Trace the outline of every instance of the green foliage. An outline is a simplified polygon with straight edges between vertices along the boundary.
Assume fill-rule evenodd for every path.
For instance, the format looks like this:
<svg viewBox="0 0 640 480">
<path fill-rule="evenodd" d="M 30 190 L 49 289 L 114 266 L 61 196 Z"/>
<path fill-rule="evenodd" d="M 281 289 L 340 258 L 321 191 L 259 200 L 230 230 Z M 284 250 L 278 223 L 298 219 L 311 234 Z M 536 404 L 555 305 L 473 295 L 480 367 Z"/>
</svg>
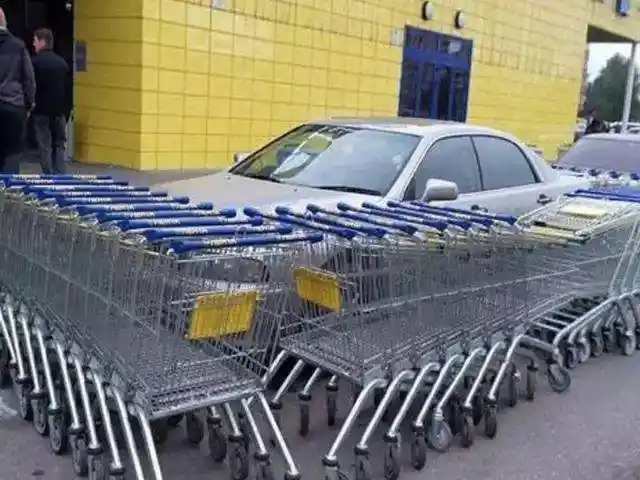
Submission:
<svg viewBox="0 0 640 480">
<path fill-rule="evenodd" d="M 621 55 L 617 54 L 610 58 L 605 66 L 594 80 L 589 83 L 586 94 L 585 109 L 588 112 L 590 108 L 597 107 L 602 119 L 611 122 L 620 121 L 622 117 L 625 93 L 625 89 L 629 60 Z M 640 77 L 636 67 L 636 72 L 634 84 L 634 93 L 631 108 L 631 121 L 640 118 L 640 102 L 638 95 L 640 84 Z"/>
</svg>

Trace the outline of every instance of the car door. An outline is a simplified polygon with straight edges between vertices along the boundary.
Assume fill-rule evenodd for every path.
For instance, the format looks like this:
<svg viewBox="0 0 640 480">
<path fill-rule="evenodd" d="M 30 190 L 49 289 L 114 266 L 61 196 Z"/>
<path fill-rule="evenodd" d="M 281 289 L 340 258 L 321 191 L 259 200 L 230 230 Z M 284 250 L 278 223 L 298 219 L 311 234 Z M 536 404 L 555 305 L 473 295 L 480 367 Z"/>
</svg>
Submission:
<svg viewBox="0 0 640 480">
<path fill-rule="evenodd" d="M 541 192 L 541 182 L 529 159 L 518 145 L 504 138 L 486 135 L 473 135 L 471 139 L 476 152 L 479 165 L 482 184 L 482 192 L 476 195 L 476 203 L 487 210 L 514 215 L 520 215 L 532 210 L 549 201 Z"/>
<path fill-rule="evenodd" d="M 417 168 L 404 193 L 403 200 L 420 200 L 423 196 L 426 185 L 428 179 L 437 179 L 455 182 L 458 186 L 460 197 L 454 202 L 461 205 L 470 206 L 474 203 L 474 197 L 477 192 L 481 192 L 482 186 L 479 167 L 473 145 L 469 136 L 453 136 L 436 140 L 429 148 Z"/>
</svg>

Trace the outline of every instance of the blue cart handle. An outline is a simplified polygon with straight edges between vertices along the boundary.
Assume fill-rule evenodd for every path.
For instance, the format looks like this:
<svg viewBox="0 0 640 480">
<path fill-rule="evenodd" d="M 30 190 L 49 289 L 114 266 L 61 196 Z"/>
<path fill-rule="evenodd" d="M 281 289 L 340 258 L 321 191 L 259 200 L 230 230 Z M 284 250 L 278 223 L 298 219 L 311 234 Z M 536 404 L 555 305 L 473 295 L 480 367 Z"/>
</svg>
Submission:
<svg viewBox="0 0 640 480">
<path fill-rule="evenodd" d="M 596 188 L 582 189 L 578 189 L 573 193 L 584 194 L 594 194 L 608 196 L 617 196 L 633 198 L 640 198 L 640 187 L 618 186 L 616 187 L 606 187 Z"/>
<path fill-rule="evenodd" d="M 41 189 L 35 189 L 33 190 L 25 190 L 25 193 L 31 194 L 40 200 L 51 198 L 105 198 L 105 197 L 127 201 L 123 199 L 139 199 L 162 198 L 168 198 L 168 193 L 164 191 L 123 191 L 101 190 L 73 190 L 65 191 Z"/>
<path fill-rule="evenodd" d="M 310 234 L 296 234 L 277 236 L 267 236 L 249 237 L 234 239 L 200 239 L 178 240 L 172 240 L 169 244 L 170 251 L 178 254 L 182 254 L 190 252 L 211 250 L 227 248 L 259 246 L 280 245 L 295 243 L 316 243 L 322 241 L 324 237 L 322 233 L 312 233 Z"/>
<path fill-rule="evenodd" d="M 80 216 L 94 215 L 98 215 L 102 213 L 113 212 L 121 212 L 125 211 L 134 212 L 151 212 L 170 211 L 193 210 L 213 210 L 213 203 L 187 204 L 163 203 L 139 204 L 125 204 L 117 203 L 115 204 L 89 205 L 81 205 L 74 208 Z"/>
<path fill-rule="evenodd" d="M 113 177 L 106 175 L 99 175 L 77 174 L 0 174 L 0 179 L 13 179 L 17 180 L 26 179 L 49 179 L 72 180 L 109 180 Z"/>
<path fill-rule="evenodd" d="M 288 215 L 275 215 L 273 220 L 283 223 L 289 223 L 293 225 L 337 236 L 350 240 L 354 238 L 357 234 L 356 231 L 344 228 L 340 228 L 329 225 L 315 223 L 311 221 Z"/>
<path fill-rule="evenodd" d="M 440 206 L 436 207 L 420 202 L 411 201 L 410 204 L 425 210 L 440 210 L 460 215 L 473 216 L 479 218 L 485 218 L 504 223 L 512 226 L 517 223 L 517 217 L 505 215 L 488 213 L 481 212 L 470 210 L 460 209 L 449 207 Z"/>
<path fill-rule="evenodd" d="M 623 202 L 630 203 L 640 203 L 640 197 L 623 196 L 619 195 L 611 194 L 589 193 L 586 192 L 582 193 L 573 193 L 565 194 L 566 197 L 575 198 L 585 198 L 595 200 L 603 200 Z"/>
<path fill-rule="evenodd" d="M 285 207 L 276 207 L 276 211 L 284 213 L 289 211 L 288 215 L 294 217 L 313 222 L 323 224 L 337 228 L 342 229 L 352 230 L 365 235 L 377 238 L 382 238 L 390 232 L 380 227 L 363 225 L 342 222 L 323 217 L 311 216 L 310 218 L 311 213 L 307 214 L 303 214 L 291 211 Z"/>
<path fill-rule="evenodd" d="M 235 218 L 238 213 L 232 209 L 210 210 L 204 210 L 194 207 L 189 209 L 154 211 L 130 211 L 104 212 L 97 214 L 97 220 L 101 223 L 135 219 L 157 219 L 180 218 L 200 218 L 204 217 L 211 218 L 224 218 L 228 219 Z"/>
<path fill-rule="evenodd" d="M 334 216 L 338 218 L 342 218 L 375 226 L 379 228 L 384 228 L 399 231 L 408 235 L 414 235 L 418 230 L 418 228 L 405 222 L 398 222 L 394 220 L 386 219 L 382 219 L 377 215 L 365 215 L 357 213 L 342 211 L 333 212 L 328 210 L 318 210 L 316 214 L 320 214 L 330 216 Z"/>
<path fill-rule="evenodd" d="M 414 226 L 403 223 L 387 221 L 383 221 L 379 218 L 373 218 L 370 216 L 347 212 L 349 211 L 332 211 L 310 203 L 307 207 L 309 211 L 315 214 L 321 213 L 323 214 L 365 223 L 369 223 L 377 228 L 386 228 L 400 231 L 408 235 L 412 235 L 416 233 L 418 229 Z M 343 204 L 344 208 L 347 204 Z"/>
<path fill-rule="evenodd" d="M 444 211 L 435 207 L 431 208 L 423 208 L 412 205 L 409 205 L 392 201 L 387 202 L 389 208 L 403 212 L 407 212 L 407 214 L 422 216 L 430 216 L 440 218 L 444 218 L 448 221 L 467 221 L 473 224 L 479 225 L 487 229 L 492 227 L 495 222 L 491 218 L 478 217 L 472 214 L 468 215 L 455 214 L 450 212 Z"/>
<path fill-rule="evenodd" d="M 82 180 L 66 179 L 46 178 L 22 179 L 0 178 L 0 182 L 4 183 L 6 187 L 22 187 L 40 185 L 40 186 L 53 185 L 76 186 L 91 185 L 113 185 L 126 186 L 130 183 L 126 181 L 119 181 L 111 179 Z"/>
<path fill-rule="evenodd" d="M 54 192 L 58 194 L 77 192 L 146 192 L 150 191 L 150 188 L 145 186 L 117 185 L 100 185 L 81 184 L 77 185 L 27 185 L 22 189 L 24 193 L 38 194 L 36 192 L 45 191 Z"/>
<path fill-rule="evenodd" d="M 174 204 L 181 204 L 185 205 L 189 203 L 189 197 L 133 197 L 129 196 L 125 197 L 109 197 L 111 196 L 100 197 L 94 196 L 70 197 L 62 195 L 56 195 L 48 198 L 55 201 L 62 208 L 78 205 L 95 205 L 118 204 L 161 204 L 165 203 Z"/>
<path fill-rule="evenodd" d="M 121 220 L 116 222 L 117 227 L 123 231 L 168 227 L 196 227 L 219 226 L 244 225 L 259 226 L 263 224 L 263 219 L 259 217 L 255 217 L 246 219 L 231 219 L 223 217 L 195 217 L 175 217 L 163 218 L 133 219 Z"/>
<path fill-rule="evenodd" d="M 292 233 L 293 229 L 290 225 L 273 225 L 275 226 L 251 227 L 246 226 L 224 227 L 217 227 L 213 226 L 209 227 L 175 228 L 161 228 L 145 230 L 141 233 L 149 242 L 154 243 L 168 238 L 179 237 L 187 237 L 240 236 L 262 234 L 277 234 L 284 235 Z"/>
<path fill-rule="evenodd" d="M 367 210 L 362 208 L 352 206 L 342 202 L 337 205 L 338 209 L 345 212 L 350 211 L 365 216 L 369 215 L 387 218 L 395 220 L 400 225 L 406 225 L 406 223 L 419 223 L 425 226 L 436 230 L 443 233 L 449 226 L 449 222 L 445 220 L 422 219 L 418 222 L 415 218 L 406 218 L 410 216 L 390 212 L 381 208 L 376 208 Z M 418 228 L 413 225 L 409 225 L 406 227 L 399 227 L 394 225 L 393 228 L 398 228 L 411 236 L 418 231 Z"/>
<path fill-rule="evenodd" d="M 364 202 L 362 212 L 370 213 L 366 210 L 370 210 L 372 214 L 377 214 L 384 217 L 393 218 L 399 221 L 405 221 L 425 225 L 434 228 L 432 222 L 443 222 L 449 226 L 454 226 L 464 230 L 469 230 L 472 226 L 472 222 L 454 217 L 441 217 L 437 220 L 434 220 L 435 215 L 430 215 L 405 209 L 400 209 L 388 207 L 383 207 L 366 202 Z"/>
</svg>

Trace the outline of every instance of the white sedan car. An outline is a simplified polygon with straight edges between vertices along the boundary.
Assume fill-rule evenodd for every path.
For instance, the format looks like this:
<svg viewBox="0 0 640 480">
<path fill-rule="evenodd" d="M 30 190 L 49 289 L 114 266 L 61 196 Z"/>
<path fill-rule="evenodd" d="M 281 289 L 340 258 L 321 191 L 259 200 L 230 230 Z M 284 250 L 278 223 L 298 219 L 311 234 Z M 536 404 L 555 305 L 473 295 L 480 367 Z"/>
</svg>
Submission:
<svg viewBox="0 0 640 480">
<path fill-rule="evenodd" d="M 480 209 L 514 215 L 525 213 L 551 201 L 563 193 L 588 185 L 588 179 L 554 170 L 536 153 L 511 135 L 493 129 L 456 123 L 409 118 L 374 118 L 334 118 L 302 124 L 241 159 L 228 170 L 197 178 L 173 182 L 162 185 L 173 195 L 188 195 L 195 201 L 212 201 L 219 207 L 287 205 L 293 207 L 314 203 L 327 206 L 343 201 L 354 203 L 365 201 L 373 202 L 421 200 L 465 208 Z"/>
</svg>

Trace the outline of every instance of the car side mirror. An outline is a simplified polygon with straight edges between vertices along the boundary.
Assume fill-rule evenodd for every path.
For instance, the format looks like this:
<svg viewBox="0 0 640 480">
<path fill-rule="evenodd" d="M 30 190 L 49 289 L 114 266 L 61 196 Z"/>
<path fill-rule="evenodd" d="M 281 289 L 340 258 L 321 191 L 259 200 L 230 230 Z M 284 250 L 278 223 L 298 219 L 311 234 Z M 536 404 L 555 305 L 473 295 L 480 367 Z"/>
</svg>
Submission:
<svg viewBox="0 0 640 480">
<path fill-rule="evenodd" d="M 425 202 L 438 201 L 450 201 L 458 199 L 459 191 L 456 183 L 454 182 L 438 179 L 430 179 L 426 182 L 426 186 L 421 201 Z"/>
<path fill-rule="evenodd" d="M 233 158 L 233 162 L 235 163 L 239 163 L 241 162 L 250 155 L 250 152 L 238 152 L 234 154 Z"/>
</svg>

